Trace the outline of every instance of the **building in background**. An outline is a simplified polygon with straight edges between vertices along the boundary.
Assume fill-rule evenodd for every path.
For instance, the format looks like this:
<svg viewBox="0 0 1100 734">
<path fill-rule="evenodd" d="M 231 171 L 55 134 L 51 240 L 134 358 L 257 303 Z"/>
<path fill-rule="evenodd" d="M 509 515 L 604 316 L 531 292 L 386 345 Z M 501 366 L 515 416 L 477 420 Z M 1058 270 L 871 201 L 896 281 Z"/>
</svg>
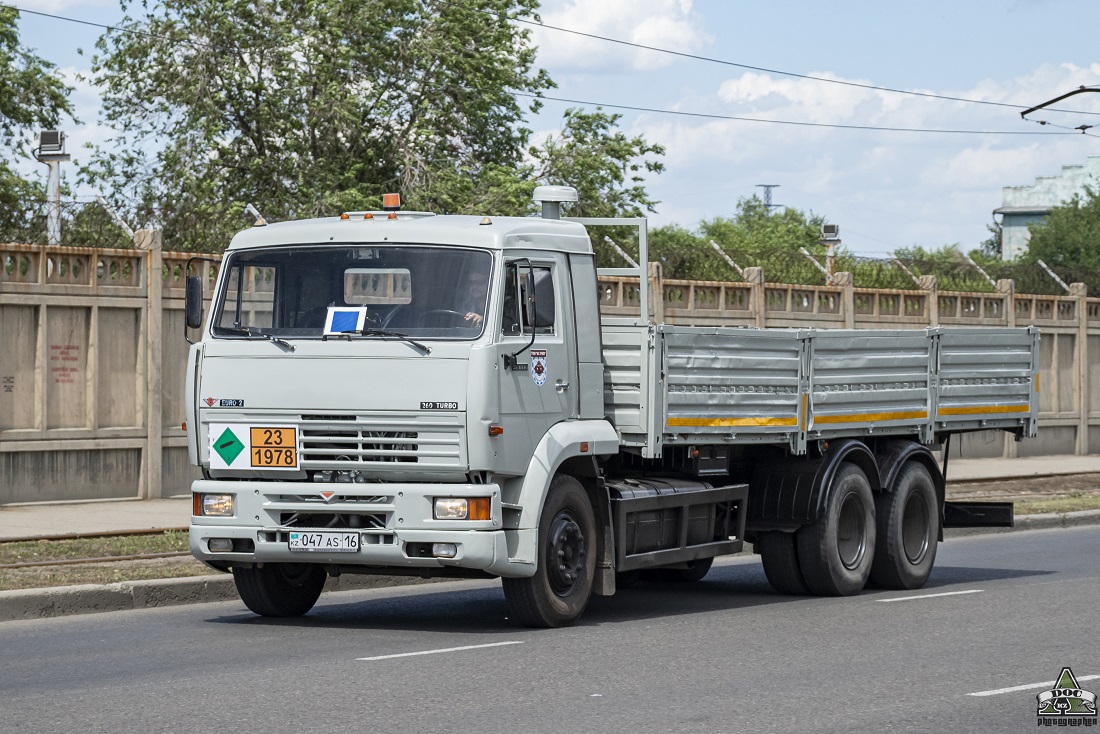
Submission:
<svg viewBox="0 0 1100 734">
<path fill-rule="evenodd" d="M 1013 259 L 1027 250 L 1030 235 L 1028 224 L 1045 219 L 1054 207 L 1070 200 L 1075 194 L 1083 192 L 1085 184 L 1100 185 L 1100 156 L 1089 156 L 1084 164 L 1064 165 L 1059 175 L 1038 177 L 1033 185 L 1003 187 L 1003 205 L 993 211 L 994 216 L 1001 215 L 1002 239 L 1002 258 L 1006 260 Z"/>
</svg>

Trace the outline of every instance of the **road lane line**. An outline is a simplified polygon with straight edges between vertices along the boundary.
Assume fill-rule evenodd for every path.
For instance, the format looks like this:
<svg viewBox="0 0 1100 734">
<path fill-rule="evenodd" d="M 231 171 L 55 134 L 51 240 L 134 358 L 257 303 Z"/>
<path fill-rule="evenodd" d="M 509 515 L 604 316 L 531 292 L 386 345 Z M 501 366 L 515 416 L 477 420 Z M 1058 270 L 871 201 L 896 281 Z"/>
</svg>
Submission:
<svg viewBox="0 0 1100 734">
<path fill-rule="evenodd" d="M 1052 689 L 1055 685 L 1057 681 L 1050 681 L 1050 682 L 1027 684 L 999 689 L 970 693 L 966 695 L 978 697 L 990 696 L 1039 688 Z M 1089 675 L 1085 676 L 1076 676 L 1077 682 L 1100 679 L 1100 675 Z"/>
<path fill-rule="evenodd" d="M 504 642 L 493 643 L 478 645 L 473 645 L 431 650 L 378 656 L 370 657 L 358 658 L 357 661 L 374 661 L 398 658 L 446 653 L 476 649 L 490 648 L 502 646 L 524 644 L 524 641 L 506 641 Z"/>
<path fill-rule="evenodd" d="M 886 599 L 877 599 L 873 601 L 885 603 L 903 601 L 907 601 L 940 597 L 967 594 L 981 593 L 985 590 L 977 589 L 966 590 L 929 594 L 902 597 L 898 597 Z"/>
</svg>

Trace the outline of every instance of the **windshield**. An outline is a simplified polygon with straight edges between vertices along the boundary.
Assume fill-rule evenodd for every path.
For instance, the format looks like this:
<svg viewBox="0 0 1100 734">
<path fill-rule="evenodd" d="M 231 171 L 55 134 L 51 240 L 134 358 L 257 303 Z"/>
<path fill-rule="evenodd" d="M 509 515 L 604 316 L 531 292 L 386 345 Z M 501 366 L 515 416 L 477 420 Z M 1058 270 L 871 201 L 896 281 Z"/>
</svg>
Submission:
<svg viewBox="0 0 1100 734">
<path fill-rule="evenodd" d="M 284 247 L 231 253 L 225 266 L 227 273 L 214 321 L 214 336 L 322 337 L 330 307 L 366 308 L 363 331 L 388 330 L 417 338 L 476 339 L 484 329 L 493 257 L 486 251 L 451 247 L 366 245 Z"/>
</svg>

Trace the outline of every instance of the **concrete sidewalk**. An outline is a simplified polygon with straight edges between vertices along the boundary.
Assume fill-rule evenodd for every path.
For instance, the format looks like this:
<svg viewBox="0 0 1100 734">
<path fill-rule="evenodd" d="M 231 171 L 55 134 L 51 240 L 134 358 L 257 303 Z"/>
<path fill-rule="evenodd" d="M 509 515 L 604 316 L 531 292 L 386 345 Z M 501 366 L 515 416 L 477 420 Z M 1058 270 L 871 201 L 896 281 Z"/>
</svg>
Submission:
<svg viewBox="0 0 1100 734">
<path fill-rule="evenodd" d="M 0 541 L 18 538 L 188 527 L 192 505 L 189 497 L 181 499 L 135 500 L 35 505 L 18 505 L 0 506 Z M 966 482 L 1050 475 L 1100 473 L 1100 455 L 1084 456 L 1054 456 L 1014 459 L 953 459 L 948 463 L 948 482 Z"/>
</svg>

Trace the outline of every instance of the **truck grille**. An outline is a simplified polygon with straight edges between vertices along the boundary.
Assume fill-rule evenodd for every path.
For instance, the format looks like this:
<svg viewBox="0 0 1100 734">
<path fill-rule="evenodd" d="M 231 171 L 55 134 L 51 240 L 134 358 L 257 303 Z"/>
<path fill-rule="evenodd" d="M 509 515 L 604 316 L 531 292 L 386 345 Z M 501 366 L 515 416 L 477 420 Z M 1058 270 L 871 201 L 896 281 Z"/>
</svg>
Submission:
<svg viewBox="0 0 1100 734">
<path fill-rule="evenodd" d="M 323 460 L 377 462 L 417 462 L 419 445 L 412 441 L 418 438 L 418 432 L 376 431 L 333 431 L 302 429 L 302 460 Z"/>
<path fill-rule="evenodd" d="M 334 528 L 343 529 L 385 529 L 388 525 L 388 517 L 390 513 L 372 513 L 366 514 L 333 512 L 327 513 L 281 512 L 279 518 L 280 527 L 289 528 L 330 529 Z"/>
<path fill-rule="evenodd" d="M 447 415 L 397 417 L 393 416 L 302 416 L 300 427 L 301 462 L 305 469 L 331 468 L 344 470 L 390 463 L 418 464 L 427 467 L 458 467 L 464 464 L 461 414 Z"/>
<path fill-rule="evenodd" d="M 392 527 L 394 496 L 374 494 L 369 485 L 327 484 L 335 492 L 327 498 L 315 491 L 310 492 L 276 491 L 265 494 L 265 506 L 270 518 L 282 528 L 384 530 Z"/>
</svg>

